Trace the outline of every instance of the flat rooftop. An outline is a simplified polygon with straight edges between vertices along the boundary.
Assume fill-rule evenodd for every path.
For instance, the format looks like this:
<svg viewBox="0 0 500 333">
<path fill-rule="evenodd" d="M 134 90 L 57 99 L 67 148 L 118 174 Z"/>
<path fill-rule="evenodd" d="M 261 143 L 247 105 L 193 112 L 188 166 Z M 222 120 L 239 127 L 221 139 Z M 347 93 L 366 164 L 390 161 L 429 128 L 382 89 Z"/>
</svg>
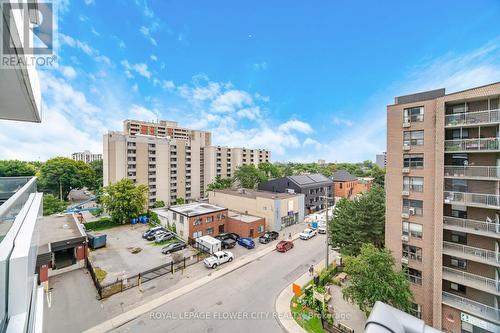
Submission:
<svg viewBox="0 0 500 333">
<path fill-rule="evenodd" d="M 172 206 L 169 208 L 164 208 L 165 211 L 170 210 L 183 215 L 190 217 L 208 214 L 225 210 L 228 208 L 225 208 L 206 203 L 202 203 L 196 202 L 197 203 L 192 203 L 180 205 Z"/>
<path fill-rule="evenodd" d="M 240 213 L 235 211 L 229 210 L 228 213 L 228 217 L 232 219 L 241 221 L 242 222 L 249 223 L 257 221 L 262 219 L 261 217 L 245 214 Z"/>
<path fill-rule="evenodd" d="M 261 190 L 243 189 L 239 189 L 235 190 L 231 189 L 219 189 L 214 191 L 216 193 L 222 193 L 230 195 L 249 198 L 254 199 L 258 197 L 270 199 L 284 199 L 294 197 L 301 194 L 295 193 L 282 193 L 266 191 Z"/>
<path fill-rule="evenodd" d="M 76 221 L 71 214 L 66 214 L 61 217 L 53 215 L 43 217 L 40 223 L 40 233 L 38 245 L 41 246 L 51 243 L 54 243 L 62 241 L 66 241 L 72 239 L 86 236 L 79 228 Z"/>
</svg>

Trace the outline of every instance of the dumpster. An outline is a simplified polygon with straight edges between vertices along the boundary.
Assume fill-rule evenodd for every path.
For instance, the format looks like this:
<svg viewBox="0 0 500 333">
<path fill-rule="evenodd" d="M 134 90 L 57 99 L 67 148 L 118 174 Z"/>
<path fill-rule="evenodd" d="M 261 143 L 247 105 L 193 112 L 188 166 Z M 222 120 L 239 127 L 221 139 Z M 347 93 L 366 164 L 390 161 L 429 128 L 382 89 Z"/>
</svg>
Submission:
<svg viewBox="0 0 500 333">
<path fill-rule="evenodd" d="M 92 249 L 96 249 L 107 246 L 106 245 L 106 239 L 107 235 L 106 234 L 96 233 L 87 233 L 89 247 Z"/>
</svg>

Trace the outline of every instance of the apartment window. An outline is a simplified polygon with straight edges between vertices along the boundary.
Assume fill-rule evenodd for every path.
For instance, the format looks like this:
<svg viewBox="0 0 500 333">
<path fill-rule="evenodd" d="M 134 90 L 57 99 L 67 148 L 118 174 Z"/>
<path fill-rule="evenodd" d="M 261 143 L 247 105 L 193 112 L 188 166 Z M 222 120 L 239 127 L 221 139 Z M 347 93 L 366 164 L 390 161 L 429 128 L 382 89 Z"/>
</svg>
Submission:
<svg viewBox="0 0 500 333">
<path fill-rule="evenodd" d="M 402 235 L 407 236 L 409 236 L 409 222 L 402 222 Z"/>
<path fill-rule="evenodd" d="M 451 241 L 455 243 L 467 244 L 467 234 L 465 233 L 453 231 L 451 233 Z"/>
<path fill-rule="evenodd" d="M 209 216 L 208 218 L 207 216 L 206 223 L 209 223 L 213 221 L 213 217 L 212 216 Z"/>
<path fill-rule="evenodd" d="M 466 291 L 466 287 L 460 284 L 455 283 L 451 282 L 450 283 L 450 289 L 457 292 L 464 293 L 465 295 Z"/>
<path fill-rule="evenodd" d="M 403 213 L 407 213 L 413 215 L 422 216 L 423 214 L 423 201 L 421 200 L 403 199 Z"/>
<path fill-rule="evenodd" d="M 177 218 L 177 213 L 173 212 L 172 217 L 172 218 L 175 222 Z"/>
<path fill-rule="evenodd" d="M 418 270 L 411 268 L 407 268 L 407 277 L 410 282 L 418 285 L 422 285 L 422 272 Z"/>
<path fill-rule="evenodd" d="M 202 224 L 202 219 L 200 218 L 196 218 L 194 222 L 193 221 L 193 225 L 198 225 Z"/>
<path fill-rule="evenodd" d="M 206 234 L 209 235 L 213 234 L 214 230 L 214 228 L 212 227 L 206 229 Z"/>
<path fill-rule="evenodd" d="M 423 168 L 424 166 L 424 155 L 422 154 L 405 154 L 404 153 L 403 158 L 404 159 L 403 164 L 405 168 Z"/>
<path fill-rule="evenodd" d="M 409 313 L 415 317 L 419 319 L 423 318 L 422 317 L 422 310 L 421 305 L 416 303 L 412 303 L 411 309 L 410 309 Z"/>
<path fill-rule="evenodd" d="M 422 262 L 422 249 L 418 247 L 406 244 L 403 244 L 402 252 L 402 256 L 411 260 L 415 261 Z"/>
<path fill-rule="evenodd" d="M 454 267 L 461 269 L 466 269 L 467 263 L 468 262 L 464 259 L 453 257 L 451 257 L 450 260 L 450 264 L 453 268 Z"/>
<path fill-rule="evenodd" d="M 180 224 L 184 224 L 184 216 L 182 215 L 180 215 L 179 220 Z"/>
<path fill-rule="evenodd" d="M 343 185 L 342 187 L 343 183 L 339 183 L 339 188 L 342 189 Z"/>
<path fill-rule="evenodd" d="M 419 146 L 424 145 L 424 133 L 423 129 L 418 131 L 404 131 L 403 136 L 403 143 L 404 145 L 413 146 Z"/>
<path fill-rule="evenodd" d="M 422 122 L 424 119 L 424 107 L 422 106 L 420 107 L 416 107 L 408 108 L 404 109 L 404 121 L 407 122 Z"/>
<path fill-rule="evenodd" d="M 411 223 L 409 225 L 410 237 L 413 238 L 418 239 L 422 239 L 422 233 L 423 227 L 421 224 Z"/>
<path fill-rule="evenodd" d="M 263 225 L 259 225 L 257 231 L 258 229 L 258 233 L 260 233 L 264 232 L 264 226 Z"/>
<path fill-rule="evenodd" d="M 202 236 L 202 231 L 198 231 L 193 233 L 193 237 L 194 239 L 198 238 Z"/>
<path fill-rule="evenodd" d="M 424 177 L 412 177 L 406 176 L 404 177 L 403 178 L 403 189 L 404 191 L 423 192 Z"/>
<path fill-rule="evenodd" d="M 455 166 L 463 166 L 468 165 L 468 154 L 452 154 L 452 160 L 451 164 Z"/>
</svg>

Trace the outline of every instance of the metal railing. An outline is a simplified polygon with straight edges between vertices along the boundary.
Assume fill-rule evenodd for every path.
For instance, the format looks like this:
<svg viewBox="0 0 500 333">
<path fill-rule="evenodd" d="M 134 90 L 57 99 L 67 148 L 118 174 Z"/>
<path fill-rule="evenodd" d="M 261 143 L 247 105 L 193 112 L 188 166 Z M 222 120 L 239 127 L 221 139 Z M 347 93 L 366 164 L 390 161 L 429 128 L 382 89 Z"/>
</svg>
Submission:
<svg viewBox="0 0 500 333">
<path fill-rule="evenodd" d="M 422 277 L 417 276 L 413 275 L 407 274 L 407 278 L 411 283 L 419 285 L 422 285 Z"/>
<path fill-rule="evenodd" d="M 456 256 L 467 255 L 473 257 L 478 261 L 497 265 L 500 264 L 500 253 L 493 251 L 455 243 L 444 241 L 443 244 L 443 251 L 453 251 L 456 253 L 452 256 Z"/>
<path fill-rule="evenodd" d="M 481 317 L 496 321 L 498 322 L 500 317 L 500 313 L 499 309 L 478 302 L 447 292 L 443 291 L 442 295 L 442 299 L 443 303 L 451 304 L 451 306 L 459 308 L 471 313 L 471 314 L 475 314 Z"/>
<path fill-rule="evenodd" d="M 487 232 L 496 235 L 500 235 L 500 223 L 489 222 L 458 218 L 454 217 L 444 216 L 443 221 L 444 226 L 450 226 L 477 231 Z"/>
<path fill-rule="evenodd" d="M 480 138 L 478 139 L 465 139 L 445 140 L 444 142 L 445 152 L 471 151 L 495 151 L 499 150 L 500 144 L 499 145 L 500 138 Z"/>
<path fill-rule="evenodd" d="M 489 278 L 459 270 L 448 267 L 443 267 L 443 278 L 448 280 L 453 278 L 460 281 L 460 283 L 465 285 L 469 285 L 476 288 L 479 286 L 483 288 L 492 292 L 496 292 L 500 291 L 499 286 L 499 281 Z M 467 282 L 472 283 L 474 285 L 467 284 Z"/>
<path fill-rule="evenodd" d="M 444 202 L 447 203 L 455 202 L 456 203 L 478 205 L 485 206 L 489 206 L 500 207 L 500 195 L 487 194 L 469 193 L 464 192 L 448 191 L 444 191 Z"/>
<path fill-rule="evenodd" d="M 500 122 L 499 114 L 500 110 L 496 109 L 494 110 L 487 110 L 483 111 L 467 112 L 455 114 L 447 115 L 445 117 L 445 126 L 452 126 L 472 124 L 476 124 L 493 123 Z"/>
<path fill-rule="evenodd" d="M 496 166 L 444 166 L 444 175 L 450 177 L 468 177 L 487 178 L 500 179 L 500 167 Z"/>
</svg>

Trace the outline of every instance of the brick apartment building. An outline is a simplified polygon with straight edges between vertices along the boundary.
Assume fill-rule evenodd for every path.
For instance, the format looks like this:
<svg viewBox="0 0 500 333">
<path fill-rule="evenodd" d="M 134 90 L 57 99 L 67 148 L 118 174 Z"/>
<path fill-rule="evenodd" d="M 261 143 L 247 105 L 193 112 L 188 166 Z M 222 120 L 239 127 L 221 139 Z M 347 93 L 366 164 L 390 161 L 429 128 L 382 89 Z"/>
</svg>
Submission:
<svg viewBox="0 0 500 333">
<path fill-rule="evenodd" d="M 500 170 L 500 82 L 449 94 L 442 89 L 396 97 L 394 104 L 387 106 L 386 243 L 400 265 L 407 269 L 415 304 L 413 314 L 424 319 L 427 324 L 447 332 L 500 332 Z"/>
<path fill-rule="evenodd" d="M 271 152 L 261 149 L 231 148 L 212 145 L 210 132 L 181 128 L 173 121 L 147 122 L 132 120 L 125 120 L 123 130 L 119 132 L 112 131 L 103 136 L 103 178 L 104 186 L 118 181 L 124 178 L 129 178 L 138 184 L 143 184 L 149 187 L 148 197 L 150 206 L 160 199 L 168 205 L 175 204 L 177 198 L 182 198 L 186 200 L 195 200 L 205 197 L 206 186 L 214 181 L 217 176 L 223 177 L 233 177 L 239 165 L 252 164 L 257 165 L 263 162 L 269 162 L 271 158 Z"/>
</svg>

